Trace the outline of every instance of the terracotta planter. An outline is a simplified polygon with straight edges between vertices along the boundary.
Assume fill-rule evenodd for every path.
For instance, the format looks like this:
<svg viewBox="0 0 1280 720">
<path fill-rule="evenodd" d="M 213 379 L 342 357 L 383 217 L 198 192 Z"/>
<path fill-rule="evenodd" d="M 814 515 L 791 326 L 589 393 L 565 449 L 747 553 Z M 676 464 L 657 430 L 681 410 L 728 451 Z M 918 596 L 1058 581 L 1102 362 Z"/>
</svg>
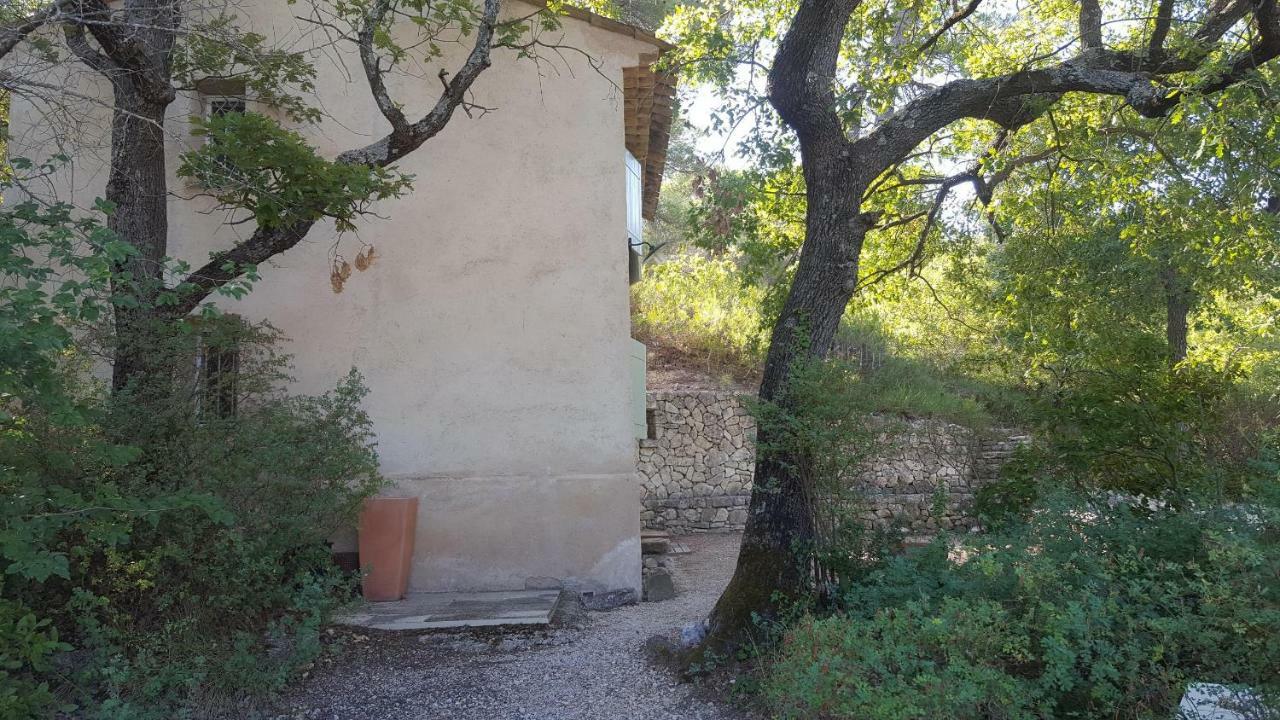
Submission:
<svg viewBox="0 0 1280 720">
<path fill-rule="evenodd" d="M 362 583 L 364 599 L 374 602 L 395 601 L 404 597 L 407 591 L 413 550 L 418 502 L 417 497 L 378 497 L 367 500 L 360 516 L 358 544 L 360 567 L 365 574 Z"/>
</svg>

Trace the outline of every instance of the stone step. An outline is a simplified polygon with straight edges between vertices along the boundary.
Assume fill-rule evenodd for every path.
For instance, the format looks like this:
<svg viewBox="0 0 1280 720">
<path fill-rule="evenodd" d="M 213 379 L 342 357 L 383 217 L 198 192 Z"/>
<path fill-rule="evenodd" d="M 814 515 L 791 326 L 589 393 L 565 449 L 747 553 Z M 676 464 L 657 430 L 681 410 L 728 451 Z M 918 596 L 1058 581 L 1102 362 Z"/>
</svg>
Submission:
<svg viewBox="0 0 1280 720">
<path fill-rule="evenodd" d="M 642 554 L 646 555 L 665 554 L 669 551 L 671 543 L 670 534 L 665 531 L 655 530 L 646 530 L 641 532 L 641 546 Z"/>
</svg>

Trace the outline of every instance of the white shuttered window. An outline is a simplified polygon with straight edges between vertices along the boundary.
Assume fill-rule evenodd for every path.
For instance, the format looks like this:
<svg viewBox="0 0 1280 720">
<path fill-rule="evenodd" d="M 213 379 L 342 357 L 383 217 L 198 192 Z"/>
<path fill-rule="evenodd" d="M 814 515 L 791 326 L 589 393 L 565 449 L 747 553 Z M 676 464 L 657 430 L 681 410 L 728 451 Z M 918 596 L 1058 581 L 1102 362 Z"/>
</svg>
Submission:
<svg viewBox="0 0 1280 720">
<path fill-rule="evenodd" d="M 643 225 L 642 214 L 642 171 L 640 163 L 629 151 L 625 153 L 626 169 L 627 230 L 628 240 L 630 246 L 637 251 L 641 251 Z"/>
</svg>

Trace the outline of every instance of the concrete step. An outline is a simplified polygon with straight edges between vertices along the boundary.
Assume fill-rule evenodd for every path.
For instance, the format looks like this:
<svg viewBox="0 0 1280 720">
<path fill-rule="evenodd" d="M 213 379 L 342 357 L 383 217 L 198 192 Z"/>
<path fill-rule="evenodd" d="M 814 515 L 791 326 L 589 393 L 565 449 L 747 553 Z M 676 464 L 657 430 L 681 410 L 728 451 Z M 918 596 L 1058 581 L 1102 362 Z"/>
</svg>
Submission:
<svg viewBox="0 0 1280 720">
<path fill-rule="evenodd" d="M 671 540 L 669 532 L 658 530 L 644 530 L 641 534 L 641 549 L 643 555 L 665 554 L 670 550 Z"/>
<path fill-rule="evenodd" d="M 354 612 L 334 619 L 337 624 L 380 630 L 415 630 L 514 625 L 549 625 L 561 595 L 561 590 L 522 590 L 514 591 L 456 593 L 411 593 L 404 599 L 396 602 L 364 603 Z"/>
</svg>

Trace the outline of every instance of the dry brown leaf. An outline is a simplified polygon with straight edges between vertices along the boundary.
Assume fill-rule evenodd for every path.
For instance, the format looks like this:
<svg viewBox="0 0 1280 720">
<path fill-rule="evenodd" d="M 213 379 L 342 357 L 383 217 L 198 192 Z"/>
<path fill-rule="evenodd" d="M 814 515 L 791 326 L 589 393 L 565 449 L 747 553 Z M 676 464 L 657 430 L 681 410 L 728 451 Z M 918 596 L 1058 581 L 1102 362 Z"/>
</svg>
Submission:
<svg viewBox="0 0 1280 720">
<path fill-rule="evenodd" d="M 340 294 L 343 290 L 344 280 L 338 271 L 334 270 L 331 274 L 330 278 L 332 290 L 336 294 Z"/>
<path fill-rule="evenodd" d="M 340 265 L 338 271 L 343 281 L 349 279 L 352 273 L 351 264 L 344 260 Z"/>
<path fill-rule="evenodd" d="M 363 248 L 356 256 L 354 262 L 355 268 L 359 271 L 363 272 L 368 268 L 369 262 L 366 256 L 366 252 Z"/>
</svg>

